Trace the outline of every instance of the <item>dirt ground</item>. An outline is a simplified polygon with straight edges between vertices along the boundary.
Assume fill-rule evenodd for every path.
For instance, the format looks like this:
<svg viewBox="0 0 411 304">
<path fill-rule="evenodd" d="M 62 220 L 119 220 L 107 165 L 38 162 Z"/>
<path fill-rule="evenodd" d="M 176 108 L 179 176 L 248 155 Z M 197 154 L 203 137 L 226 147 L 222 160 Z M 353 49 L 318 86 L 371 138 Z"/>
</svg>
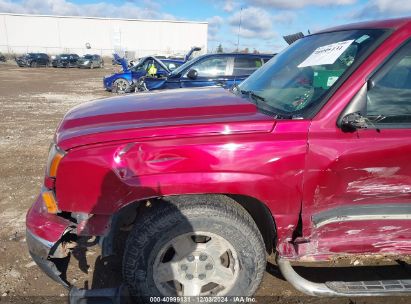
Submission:
<svg viewBox="0 0 411 304">
<path fill-rule="evenodd" d="M 68 291 L 43 274 L 31 259 L 26 248 L 25 233 L 25 214 L 41 188 L 48 150 L 55 128 L 67 110 L 76 105 L 93 99 L 112 96 L 102 88 L 102 76 L 112 73 L 114 67 L 109 65 L 102 69 L 87 70 L 73 69 L 38 68 L 19 68 L 10 62 L 0 65 L 0 290 L 0 303 L 63 303 L 67 301 Z M 95 246 L 77 250 L 68 261 L 68 280 L 77 287 L 92 288 L 116 286 L 121 280 L 119 269 L 121 258 L 100 259 L 99 248 Z M 284 280 L 270 257 L 263 282 L 257 293 L 257 302 L 268 303 L 316 303 L 320 304 L 389 303 L 411 303 L 411 297 L 381 298 L 315 298 L 302 295 Z M 393 265 L 382 267 L 359 265 L 355 268 L 343 267 L 355 261 L 340 264 L 338 268 L 328 266 L 315 268 L 299 267 L 298 271 L 306 277 L 319 282 L 329 280 L 363 280 L 411 278 L 411 272 L 408 267 Z"/>
</svg>

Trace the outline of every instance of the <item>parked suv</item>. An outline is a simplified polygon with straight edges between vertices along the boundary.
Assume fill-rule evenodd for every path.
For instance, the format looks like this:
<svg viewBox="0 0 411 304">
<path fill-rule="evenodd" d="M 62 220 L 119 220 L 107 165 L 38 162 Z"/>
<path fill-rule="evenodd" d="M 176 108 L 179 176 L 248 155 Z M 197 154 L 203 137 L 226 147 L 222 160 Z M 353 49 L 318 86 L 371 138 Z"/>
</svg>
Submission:
<svg viewBox="0 0 411 304">
<path fill-rule="evenodd" d="M 19 67 L 32 67 L 45 66 L 49 66 L 50 64 L 50 59 L 48 55 L 44 53 L 28 53 L 24 55 L 16 58 L 16 62 Z"/>
<path fill-rule="evenodd" d="M 72 67 L 77 67 L 77 64 L 79 57 L 80 59 L 79 55 L 75 54 L 60 54 L 62 55 L 57 55 L 52 61 L 51 63 L 53 67 L 67 67 L 65 68 Z"/>
<path fill-rule="evenodd" d="M 115 253 L 113 243 L 120 231 L 130 230 L 123 257 L 123 278 L 132 295 L 148 301 L 148 296 L 253 295 L 259 285 L 266 267 L 266 255 L 276 252 L 278 265 L 284 277 L 299 290 L 310 295 L 345 296 L 402 295 L 411 293 L 411 281 L 396 277 L 390 280 L 346 282 L 344 278 L 330 282 L 311 282 L 295 271 L 290 262 L 313 262 L 358 257 L 400 260 L 410 254 L 411 242 L 411 81 L 411 18 L 340 26 L 299 39 L 231 91 L 216 87 L 191 90 L 175 90 L 110 98 L 82 104 L 68 112 L 58 127 L 49 155 L 43 188 L 27 215 L 27 241 L 32 258 L 51 277 L 66 285 L 65 276 L 53 263 L 69 254 L 79 236 L 98 237 L 103 257 Z"/>
<path fill-rule="evenodd" d="M 189 61 L 175 69 L 166 77 L 161 78 L 148 76 L 143 77 L 134 83 L 137 91 L 142 91 L 164 89 L 189 88 L 197 87 L 212 86 L 218 85 L 225 88 L 229 88 L 242 81 L 259 68 L 266 62 L 274 56 L 267 54 L 253 54 L 219 53 L 217 54 L 206 54 L 195 58 Z"/>
</svg>

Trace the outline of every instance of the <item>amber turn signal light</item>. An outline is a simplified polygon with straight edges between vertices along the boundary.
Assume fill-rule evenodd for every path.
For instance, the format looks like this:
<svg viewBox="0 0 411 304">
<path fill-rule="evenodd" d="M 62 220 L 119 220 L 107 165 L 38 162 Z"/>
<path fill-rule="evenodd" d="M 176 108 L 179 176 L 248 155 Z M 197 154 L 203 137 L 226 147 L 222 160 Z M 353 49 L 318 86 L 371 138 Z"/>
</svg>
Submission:
<svg viewBox="0 0 411 304">
<path fill-rule="evenodd" d="M 49 154 L 47 165 L 47 170 L 46 172 L 48 177 L 56 177 L 58 167 L 61 160 L 64 156 L 66 152 L 63 151 L 54 144 L 51 147 Z"/>
<path fill-rule="evenodd" d="M 57 169 L 61 160 L 63 157 L 63 155 L 59 153 L 56 153 L 51 163 L 50 170 L 50 177 L 55 177 L 57 173 Z"/>
<path fill-rule="evenodd" d="M 57 203 L 55 199 L 54 194 L 52 191 L 44 191 L 43 193 L 42 191 L 42 196 L 43 200 L 48 212 L 51 213 L 56 214 L 58 211 Z"/>
</svg>

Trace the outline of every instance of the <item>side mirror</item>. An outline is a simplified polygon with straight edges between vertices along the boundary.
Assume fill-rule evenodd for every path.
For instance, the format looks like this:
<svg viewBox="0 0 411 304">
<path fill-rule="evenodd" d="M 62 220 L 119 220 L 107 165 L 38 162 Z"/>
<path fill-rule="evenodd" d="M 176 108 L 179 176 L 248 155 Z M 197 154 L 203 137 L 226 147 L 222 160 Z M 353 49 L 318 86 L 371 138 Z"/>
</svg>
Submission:
<svg viewBox="0 0 411 304">
<path fill-rule="evenodd" d="M 187 77 L 193 80 L 194 80 L 198 77 L 198 73 L 197 70 L 193 69 L 192 69 L 187 73 Z"/>
<path fill-rule="evenodd" d="M 358 129 L 366 129 L 370 126 L 367 122 L 367 118 L 363 116 L 358 112 L 354 112 L 356 113 L 351 113 L 344 116 L 341 121 L 341 128 L 343 132 L 353 132 L 357 130 Z"/>
</svg>

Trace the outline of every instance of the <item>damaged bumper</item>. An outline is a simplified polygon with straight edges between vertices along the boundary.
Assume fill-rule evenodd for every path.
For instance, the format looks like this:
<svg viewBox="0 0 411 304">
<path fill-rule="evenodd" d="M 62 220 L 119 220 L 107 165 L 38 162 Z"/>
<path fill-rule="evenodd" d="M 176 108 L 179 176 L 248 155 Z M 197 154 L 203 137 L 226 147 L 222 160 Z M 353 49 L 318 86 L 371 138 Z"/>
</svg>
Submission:
<svg viewBox="0 0 411 304">
<path fill-rule="evenodd" d="M 51 278 L 66 287 L 70 286 L 61 276 L 61 274 L 52 258 L 63 258 L 67 253 L 61 249 L 63 248 L 61 240 L 64 235 L 70 232 L 73 225 L 72 222 L 57 215 L 48 213 L 45 208 L 41 196 L 39 196 L 36 201 L 27 213 L 26 222 L 26 238 L 29 252 L 33 259 L 42 270 Z"/>
<path fill-rule="evenodd" d="M 51 278 L 55 281 L 59 283 L 68 288 L 69 284 L 61 278 L 61 272 L 57 268 L 54 262 L 49 259 L 49 254 L 51 250 L 55 244 L 47 241 L 36 236 L 28 230 L 26 230 L 26 238 L 30 254 L 32 258 L 40 268 L 43 271 Z"/>
<path fill-rule="evenodd" d="M 19 59 L 16 59 L 16 62 L 19 67 L 28 67 L 29 65 L 29 63 L 27 61 Z"/>
</svg>

